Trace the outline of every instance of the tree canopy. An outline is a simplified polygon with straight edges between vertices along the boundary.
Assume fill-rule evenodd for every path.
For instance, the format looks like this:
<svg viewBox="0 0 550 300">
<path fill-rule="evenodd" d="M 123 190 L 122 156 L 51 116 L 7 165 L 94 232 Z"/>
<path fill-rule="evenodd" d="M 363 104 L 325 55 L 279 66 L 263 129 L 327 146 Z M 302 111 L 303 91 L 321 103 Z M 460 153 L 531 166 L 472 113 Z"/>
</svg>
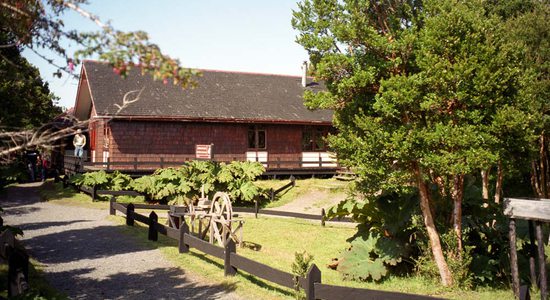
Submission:
<svg viewBox="0 0 550 300">
<path fill-rule="evenodd" d="M 309 52 L 315 77 L 326 82 L 327 90 L 319 93 L 305 92 L 306 104 L 312 108 L 330 108 L 335 110 L 334 122 L 339 132 L 328 139 L 341 162 L 353 168 L 360 176 L 359 188 L 367 200 L 347 200 L 347 213 L 360 210 L 383 193 L 392 192 L 401 193 L 416 190 L 420 199 L 420 207 L 431 247 L 443 284 L 450 285 L 454 280 L 444 257 L 462 257 L 462 206 L 465 176 L 490 167 L 512 157 L 510 145 L 514 145 L 514 155 L 527 152 L 536 137 L 537 125 L 540 118 L 539 104 L 525 94 L 526 80 L 522 63 L 523 47 L 509 41 L 503 18 L 489 10 L 482 1 L 367 1 L 305 0 L 294 13 L 292 24 L 300 33 L 296 40 Z M 441 249 L 440 232 L 450 230 L 456 237 L 456 249 Z M 436 220 L 436 214 L 445 212 L 445 205 L 451 207 L 450 214 L 442 224 Z"/>
<path fill-rule="evenodd" d="M 61 113 L 61 108 L 56 106 L 57 99 L 50 91 L 47 83 L 43 82 L 37 69 L 29 64 L 27 60 L 20 55 L 19 48 L 16 47 L 0 48 L 0 56 L 8 58 L 0 60 L 0 105 L 2 109 L 0 112 L 0 125 L 5 130 L 20 129 L 30 129 L 38 127 L 45 123 L 49 122 L 57 115 Z"/>
<path fill-rule="evenodd" d="M 59 70 L 72 74 L 76 64 L 80 62 L 80 58 L 96 57 L 113 65 L 115 73 L 125 76 L 130 67 L 138 67 L 144 72 L 152 74 L 155 79 L 159 79 L 186 87 L 194 82 L 192 76 L 197 73 L 193 70 L 181 67 L 179 60 L 174 59 L 163 53 L 157 45 L 149 41 L 147 33 L 142 31 L 128 32 L 117 30 L 108 23 L 104 23 L 100 18 L 86 11 L 83 7 L 89 2 L 85 0 L 9 0 L 0 2 L 0 32 L 7 37 L 7 42 L 0 47 L 26 47 L 54 65 L 54 59 L 42 53 L 42 49 L 48 49 L 57 55 L 66 60 L 67 64 L 57 65 Z M 97 25 L 99 30 L 91 32 L 82 32 L 77 30 L 67 29 L 63 17 L 68 10 L 74 11 Z M 74 54 L 67 53 L 66 46 L 69 41 L 78 44 L 78 49 Z"/>
</svg>

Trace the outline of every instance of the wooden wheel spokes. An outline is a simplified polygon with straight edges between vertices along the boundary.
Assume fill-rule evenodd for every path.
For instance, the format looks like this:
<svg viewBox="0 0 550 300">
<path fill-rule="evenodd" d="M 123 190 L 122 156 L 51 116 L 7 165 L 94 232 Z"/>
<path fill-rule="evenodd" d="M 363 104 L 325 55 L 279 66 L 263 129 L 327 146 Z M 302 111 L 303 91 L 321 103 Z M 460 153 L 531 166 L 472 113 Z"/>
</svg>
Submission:
<svg viewBox="0 0 550 300">
<path fill-rule="evenodd" d="M 230 199 L 227 193 L 221 192 L 217 192 L 213 197 L 210 209 L 209 215 L 211 216 L 210 223 L 210 242 L 213 243 L 214 239 L 221 245 L 225 245 L 226 240 L 228 236 L 231 231 L 232 208 Z"/>
</svg>

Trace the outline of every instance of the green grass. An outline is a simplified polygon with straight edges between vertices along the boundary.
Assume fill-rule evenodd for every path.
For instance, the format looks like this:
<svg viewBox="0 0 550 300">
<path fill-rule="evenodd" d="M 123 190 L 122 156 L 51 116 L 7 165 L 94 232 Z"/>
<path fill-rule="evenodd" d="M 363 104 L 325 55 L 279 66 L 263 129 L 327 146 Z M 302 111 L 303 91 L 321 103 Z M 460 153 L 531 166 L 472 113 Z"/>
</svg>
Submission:
<svg viewBox="0 0 550 300">
<path fill-rule="evenodd" d="M 338 272 L 328 268 L 327 264 L 347 247 L 346 239 L 354 234 L 356 229 L 337 225 L 320 226 L 318 222 L 311 222 L 297 219 L 261 217 L 256 219 L 251 216 L 245 215 L 244 233 L 245 247 L 236 249 L 239 254 L 278 269 L 290 272 L 295 252 L 306 251 L 314 257 L 313 262 L 322 270 L 322 283 L 362 288 L 429 295 L 445 298 L 466 300 L 473 299 L 513 299 L 511 289 L 507 287 L 501 288 L 482 287 L 474 291 L 446 288 L 437 283 L 412 275 L 408 277 L 389 276 L 386 280 L 378 283 L 370 282 L 356 282 L 343 280 Z M 126 227 L 122 217 L 109 217 L 119 223 L 127 234 L 137 236 L 138 240 L 152 247 L 158 248 L 167 258 L 191 273 L 196 274 L 206 283 L 221 284 L 247 298 L 264 299 L 292 299 L 293 291 L 240 272 L 233 278 L 223 277 L 223 261 L 209 256 L 192 249 L 190 254 L 178 254 L 176 241 L 161 236 L 158 243 L 147 241 L 147 231 L 144 226 Z M 332 193 L 343 193 L 346 184 L 332 180 L 310 179 L 297 181 L 297 187 L 290 190 L 279 198 L 276 205 L 305 193 L 310 189 L 317 188 L 328 190 Z M 50 200 L 60 204 L 87 205 L 91 203 L 90 197 L 73 192 L 56 191 L 48 194 Z M 260 182 L 265 186 L 280 187 L 288 180 Z M 51 200 L 61 192 L 62 199 Z M 164 216 L 166 211 L 157 211 L 158 216 Z M 547 253 L 550 254 L 550 247 L 546 247 Z M 105 210 L 108 203 L 103 203 Z"/>
<path fill-rule="evenodd" d="M 330 203 L 330 198 L 334 197 L 337 194 L 345 194 L 349 182 L 341 181 L 334 179 L 317 179 L 314 178 L 310 179 L 296 179 L 296 185 L 285 190 L 278 194 L 273 201 L 264 204 L 264 208 L 273 208 L 282 206 L 295 200 L 296 198 L 306 196 L 313 191 L 320 191 L 326 196 L 320 199 L 316 199 L 316 205 L 319 206 L 324 205 L 324 203 Z M 288 178 L 283 180 L 260 180 L 255 182 L 256 185 L 265 189 L 273 189 L 275 190 L 283 186 L 289 182 Z"/>
<path fill-rule="evenodd" d="M 77 206 L 89 208 L 108 209 L 109 205 L 109 196 L 101 196 L 94 202 L 91 201 L 91 197 L 87 194 L 76 190 L 76 188 L 72 187 L 63 188 L 63 184 L 60 182 L 55 182 L 52 180 L 47 180 L 42 186 L 40 190 L 40 195 L 42 200 L 51 202 L 60 205 Z M 144 203 L 144 197 L 121 196 L 117 198 L 117 202 L 126 203 Z"/>
<path fill-rule="evenodd" d="M 347 281 L 343 280 L 338 272 L 328 268 L 327 264 L 347 247 L 346 239 L 354 233 L 354 229 L 335 225 L 322 227 L 318 223 L 295 219 L 262 217 L 255 219 L 251 216 L 245 216 L 244 235 L 245 247 L 237 249 L 237 253 L 280 270 L 291 272 L 291 265 L 294 260 L 294 253 L 305 251 L 314 256 L 314 262 L 322 272 L 322 282 L 327 284 L 417 294 L 430 295 L 445 298 L 467 300 L 472 299 L 512 299 L 511 289 L 480 288 L 474 291 L 445 288 L 438 283 L 414 276 L 406 277 L 391 276 L 380 283 Z M 147 231 L 144 225 L 133 227 L 125 227 L 125 231 L 132 235 L 137 235 L 139 240 L 161 250 L 163 254 L 176 264 L 194 274 L 198 274 L 205 282 L 222 284 L 248 298 L 271 299 L 292 298 L 293 291 L 240 272 L 235 278 L 227 278 L 223 276 L 223 260 L 211 257 L 191 248 L 190 254 L 178 254 L 176 241 L 161 236 L 158 243 L 147 241 Z M 115 217 L 120 224 L 124 224 L 124 217 Z"/>
</svg>

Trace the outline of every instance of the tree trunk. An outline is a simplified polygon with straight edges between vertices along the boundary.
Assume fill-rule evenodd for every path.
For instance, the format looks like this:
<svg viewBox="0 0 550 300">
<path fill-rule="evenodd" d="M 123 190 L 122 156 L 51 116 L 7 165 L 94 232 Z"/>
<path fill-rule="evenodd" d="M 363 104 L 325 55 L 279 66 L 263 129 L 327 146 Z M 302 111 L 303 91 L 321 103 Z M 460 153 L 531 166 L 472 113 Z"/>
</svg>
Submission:
<svg viewBox="0 0 550 300">
<path fill-rule="evenodd" d="M 453 186 L 451 195 L 453 202 L 453 211 L 452 215 L 453 223 L 453 229 L 456 235 L 457 241 L 457 251 L 460 259 L 462 256 L 462 233 L 461 229 L 462 213 L 462 205 L 464 186 L 464 175 L 455 175 L 453 181 Z"/>
<path fill-rule="evenodd" d="M 482 184 L 482 197 L 485 202 L 487 202 L 489 199 L 489 178 L 490 168 L 486 169 L 488 170 L 481 170 Z"/>
<path fill-rule="evenodd" d="M 433 255 L 441 277 L 442 283 L 445 286 L 451 286 L 453 281 L 452 275 L 445 260 L 441 245 L 441 243 L 437 229 L 434 222 L 433 216 L 430 209 L 430 199 L 429 190 L 426 183 L 422 177 L 422 173 L 417 162 L 413 162 L 412 167 L 416 180 L 419 191 L 421 209 L 424 221 L 428 234 Z"/>
<path fill-rule="evenodd" d="M 495 195 L 494 199 L 497 204 L 501 202 L 502 192 L 503 171 L 502 167 L 502 163 L 499 161 L 497 169 L 497 178 L 495 191 Z"/>
<path fill-rule="evenodd" d="M 542 192 L 540 187 L 539 184 L 538 167 L 536 161 L 532 161 L 531 179 L 531 184 L 535 195 L 540 198 L 542 197 Z"/>
</svg>

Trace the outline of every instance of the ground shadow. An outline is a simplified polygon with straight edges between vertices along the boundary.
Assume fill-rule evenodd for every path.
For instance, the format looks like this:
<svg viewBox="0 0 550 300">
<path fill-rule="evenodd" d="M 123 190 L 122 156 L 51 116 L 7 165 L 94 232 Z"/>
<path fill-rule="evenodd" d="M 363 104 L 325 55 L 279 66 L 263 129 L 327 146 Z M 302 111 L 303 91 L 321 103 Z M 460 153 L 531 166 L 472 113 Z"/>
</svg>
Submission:
<svg viewBox="0 0 550 300">
<path fill-rule="evenodd" d="M 116 226 L 98 226 L 93 228 L 73 229 L 34 237 L 24 240 L 24 242 L 34 255 L 39 258 L 41 262 L 48 264 L 57 263 L 64 263 L 86 259 L 94 259 L 116 255 L 150 250 L 151 249 L 139 244 L 131 237 L 124 236 Z"/>
<path fill-rule="evenodd" d="M 112 274 L 100 279 L 93 279 L 90 275 L 95 269 L 87 268 L 82 268 L 69 271 L 53 273 L 48 273 L 51 284 L 57 287 L 59 291 L 64 293 L 73 299 L 219 299 L 223 294 L 235 290 L 235 284 L 229 284 L 204 285 L 191 282 L 185 277 L 185 272 L 177 268 L 156 268 L 144 272 L 134 273 L 123 272 Z"/>
<path fill-rule="evenodd" d="M 27 184 L 22 184 L 8 187 L 7 189 L 0 194 L 0 206 L 3 208 L 8 208 L 24 206 L 32 204 L 40 201 L 39 193 L 40 187 L 43 183 L 31 183 Z"/>
<path fill-rule="evenodd" d="M 64 226 L 77 223 L 86 222 L 90 222 L 90 220 L 72 220 L 70 221 L 64 221 L 48 222 L 30 223 L 17 225 L 23 230 L 37 230 L 46 228 L 51 227 L 60 226 Z"/>
</svg>

